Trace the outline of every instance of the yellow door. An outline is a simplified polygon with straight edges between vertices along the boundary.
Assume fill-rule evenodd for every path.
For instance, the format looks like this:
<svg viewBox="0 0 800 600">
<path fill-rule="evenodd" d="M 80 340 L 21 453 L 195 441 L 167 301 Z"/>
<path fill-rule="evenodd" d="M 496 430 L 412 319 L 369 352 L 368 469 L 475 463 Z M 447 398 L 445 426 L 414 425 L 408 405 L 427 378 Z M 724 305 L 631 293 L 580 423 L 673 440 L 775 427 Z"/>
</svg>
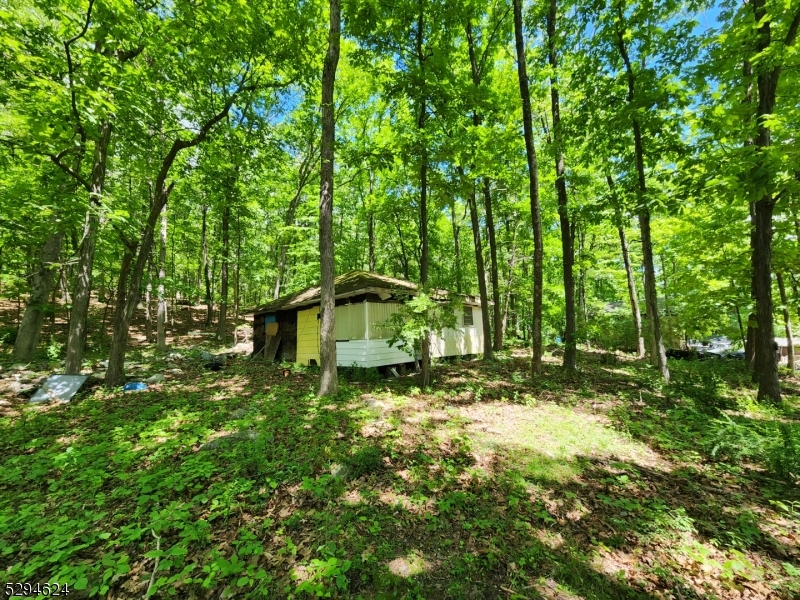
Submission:
<svg viewBox="0 0 800 600">
<path fill-rule="evenodd" d="M 319 307 L 317 306 L 306 310 L 298 311 L 297 316 L 297 346 L 296 361 L 298 364 L 309 365 L 311 360 L 314 360 L 316 365 L 320 365 L 319 350 Z"/>
</svg>

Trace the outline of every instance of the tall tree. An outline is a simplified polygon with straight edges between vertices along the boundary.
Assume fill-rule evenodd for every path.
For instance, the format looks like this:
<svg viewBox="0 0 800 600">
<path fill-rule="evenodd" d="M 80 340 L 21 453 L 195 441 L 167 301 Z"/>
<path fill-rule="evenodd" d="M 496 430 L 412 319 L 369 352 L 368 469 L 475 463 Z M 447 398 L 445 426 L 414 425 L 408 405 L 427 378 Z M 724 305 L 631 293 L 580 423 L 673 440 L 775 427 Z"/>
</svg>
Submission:
<svg viewBox="0 0 800 600">
<path fill-rule="evenodd" d="M 522 106 L 523 128 L 529 180 L 529 193 L 534 244 L 533 286 L 532 347 L 532 374 L 536 376 L 542 373 L 542 313 L 543 283 L 543 248 L 541 214 L 538 178 L 538 164 L 533 139 L 532 113 L 527 70 L 521 0 L 513 0 L 515 42 L 519 85 Z"/>
<path fill-rule="evenodd" d="M 551 107 L 553 127 L 553 139 L 556 174 L 555 187 L 556 187 L 561 234 L 566 326 L 565 327 L 565 347 L 563 366 L 568 371 L 576 370 L 577 356 L 574 286 L 573 266 L 575 261 L 574 250 L 574 237 L 570 224 L 565 169 L 562 126 L 561 122 L 558 77 L 558 54 L 556 30 L 557 14 L 557 0 L 550 0 L 549 9 L 546 16 L 548 48 L 548 60 L 550 67 Z"/>
<path fill-rule="evenodd" d="M 652 332 L 654 347 L 654 359 L 664 381 L 668 382 L 670 377 L 662 335 L 660 318 L 658 310 L 657 287 L 651 235 L 651 217 L 647 194 L 647 184 L 644 163 L 644 147 L 639 112 L 634 109 L 631 114 L 634 139 L 635 167 L 637 176 L 637 207 L 644 268 L 644 283 L 647 318 Z M 622 4 L 620 1 L 616 6 L 615 30 L 617 47 L 624 64 L 628 87 L 627 103 L 633 107 L 636 101 L 636 76 L 630 58 L 626 41 L 626 25 Z"/>
<path fill-rule="evenodd" d="M 50 295 L 56 285 L 56 277 L 59 271 L 58 262 L 63 235 L 63 231 L 57 222 L 57 218 L 54 214 L 50 220 L 50 224 L 56 230 L 47 235 L 38 260 L 35 271 L 32 276 L 31 291 L 17 334 L 13 351 L 14 360 L 20 362 L 28 362 L 34 358 L 46 312 Z"/>
<path fill-rule="evenodd" d="M 324 62 L 322 77 L 322 97 L 321 102 L 322 134 L 320 148 L 321 161 L 320 180 L 319 237 L 321 279 L 320 319 L 320 350 L 321 372 L 318 396 L 332 396 L 338 392 L 338 382 L 335 327 L 335 270 L 333 230 L 335 116 L 334 96 L 336 73 L 340 52 L 341 18 L 339 0 L 330 0 L 329 9 L 330 20 L 327 51 Z"/>
<path fill-rule="evenodd" d="M 167 204 L 165 203 L 161 210 L 161 218 L 159 242 L 158 269 L 158 285 L 157 294 L 158 298 L 157 315 L 157 349 L 162 352 L 167 350 L 166 337 L 167 299 L 165 287 L 166 277 L 167 228 L 168 223 L 167 216 Z"/>
<path fill-rule="evenodd" d="M 776 104 L 778 86 L 783 66 L 781 61 L 759 60 L 755 66 L 758 100 L 756 108 L 757 130 L 755 141 L 756 152 L 752 178 L 758 185 L 760 196 L 753 204 L 753 244 L 752 261 L 753 289 L 756 305 L 756 320 L 757 324 L 754 347 L 755 363 L 755 374 L 759 384 L 758 399 L 777 403 L 782 399 L 778 373 L 773 351 L 774 343 L 772 288 L 772 247 L 773 227 L 772 223 L 776 200 L 774 192 L 775 182 L 771 173 L 769 154 L 772 133 L 770 124 Z M 768 14 L 766 0 L 752 0 L 750 4 L 757 30 L 756 49 L 761 57 L 777 45 L 773 40 L 773 16 Z M 788 48 L 794 44 L 800 27 L 800 7 L 793 12 L 782 45 Z"/>
</svg>

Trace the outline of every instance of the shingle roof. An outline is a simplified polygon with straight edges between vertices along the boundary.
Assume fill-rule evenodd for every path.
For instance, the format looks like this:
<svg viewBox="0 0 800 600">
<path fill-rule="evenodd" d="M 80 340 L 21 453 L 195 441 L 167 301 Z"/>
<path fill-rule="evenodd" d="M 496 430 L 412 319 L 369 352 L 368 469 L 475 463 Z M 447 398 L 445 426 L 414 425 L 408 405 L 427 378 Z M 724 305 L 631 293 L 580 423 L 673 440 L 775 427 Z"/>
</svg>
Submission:
<svg viewBox="0 0 800 600">
<path fill-rule="evenodd" d="M 415 292 L 419 287 L 414 283 L 374 273 L 361 271 L 351 271 L 335 278 L 335 293 L 337 298 L 346 297 L 359 293 L 363 293 L 369 288 L 376 290 L 382 290 L 404 292 Z M 286 310 L 318 302 L 321 294 L 321 287 L 317 285 L 282 297 L 248 311 L 243 314 L 258 314 L 280 310 Z"/>
<path fill-rule="evenodd" d="M 370 272 L 360 271 L 351 271 L 335 278 L 335 298 L 344 298 L 368 292 L 388 291 L 386 292 L 414 294 L 419 288 L 415 283 Z M 317 303 L 320 299 L 321 287 L 316 285 L 285 296 L 247 311 L 241 314 L 259 314 L 281 310 L 288 310 Z M 480 305 L 480 301 L 475 297 L 462 295 L 461 297 L 465 304 Z M 433 296 L 443 300 L 450 295 L 446 290 L 433 290 Z"/>
</svg>

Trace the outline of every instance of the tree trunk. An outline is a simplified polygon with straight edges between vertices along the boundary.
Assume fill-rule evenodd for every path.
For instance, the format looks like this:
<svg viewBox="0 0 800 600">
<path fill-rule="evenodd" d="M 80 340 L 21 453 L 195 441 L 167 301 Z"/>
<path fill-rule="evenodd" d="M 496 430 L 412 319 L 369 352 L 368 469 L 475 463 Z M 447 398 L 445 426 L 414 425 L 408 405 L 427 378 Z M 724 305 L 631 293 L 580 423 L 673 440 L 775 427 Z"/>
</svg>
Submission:
<svg viewBox="0 0 800 600">
<path fill-rule="evenodd" d="M 221 276 L 221 283 L 219 307 L 219 316 L 217 332 L 217 340 L 224 345 L 226 341 L 227 317 L 227 311 L 229 284 L 229 267 L 230 249 L 229 239 L 230 217 L 230 208 L 227 202 L 222 211 L 222 253 Z"/>
<path fill-rule="evenodd" d="M 754 203 L 754 220 L 752 264 L 753 270 L 753 288 L 756 306 L 756 329 L 754 342 L 755 368 L 754 372 L 759 384 L 758 399 L 777 403 L 781 402 L 781 392 L 774 352 L 773 310 L 771 277 L 772 239 L 772 219 L 775 203 L 771 190 L 773 183 L 769 170 L 767 154 L 771 143 L 771 130 L 768 122 L 773 113 L 782 65 L 773 61 L 760 61 L 758 67 L 757 81 L 758 97 L 757 111 L 756 160 L 753 171 L 753 180 L 758 187 L 765 190 L 761 198 Z M 772 44 L 771 23 L 767 15 L 765 0 L 752 0 L 751 4 L 758 27 L 757 50 L 759 54 L 767 52 Z M 784 42 L 785 47 L 793 46 L 800 22 L 800 9 L 794 16 Z"/>
<path fill-rule="evenodd" d="M 152 255 L 148 258 L 147 277 L 147 282 L 145 290 L 145 300 L 144 304 L 145 310 L 145 337 L 147 343 L 153 343 L 153 318 L 151 302 L 152 298 L 152 284 L 153 274 Z"/>
<path fill-rule="evenodd" d="M 503 316 L 501 308 L 499 278 L 499 270 L 497 256 L 497 252 L 496 235 L 493 216 L 490 183 L 488 178 L 484 178 L 483 187 L 486 222 L 490 253 L 490 264 L 492 288 L 492 300 L 494 304 L 493 313 L 493 350 L 500 351 L 503 349 Z M 488 305 L 486 308 L 488 312 Z"/>
<path fill-rule="evenodd" d="M 62 264 L 59 274 L 59 287 L 61 299 L 61 303 L 65 305 L 71 305 L 71 295 L 69 289 L 69 278 L 68 273 L 70 270 L 68 264 Z"/>
<path fill-rule="evenodd" d="M 672 325 L 671 318 L 672 316 L 670 308 L 667 272 L 664 254 L 662 253 L 660 257 L 662 268 L 662 275 L 664 299 L 664 307 L 665 311 L 664 313 L 666 321 L 666 339 L 668 344 L 672 347 Z"/>
<path fill-rule="evenodd" d="M 329 396 L 336 395 L 338 391 L 338 380 L 335 329 L 335 265 L 333 231 L 334 169 L 335 117 L 334 97 L 335 79 L 340 49 L 340 13 L 339 0 L 330 0 L 329 8 L 330 16 L 330 26 L 328 38 L 328 47 L 323 66 L 321 114 L 322 126 L 321 151 L 319 239 L 321 275 L 320 325 L 320 352 L 321 370 L 319 396 Z"/>
<path fill-rule="evenodd" d="M 556 44 L 556 29 L 557 7 L 556 0 L 550 0 L 549 9 L 547 16 L 548 56 L 551 72 L 550 78 L 551 86 L 551 107 L 553 123 L 553 137 L 556 173 L 555 187 L 557 195 L 562 247 L 563 278 L 565 297 L 565 348 L 563 360 L 563 368 L 568 371 L 576 371 L 577 358 L 574 277 L 573 268 L 575 263 L 573 236 L 570 225 L 566 184 L 563 145 L 560 117 L 560 104 L 557 80 L 558 60 Z"/>
<path fill-rule="evenodd" d="M 795 370 L 795 359 L 793 335 L 788 299 L 781 271 L 776 271 L 776 276 L 783 308 L 784 323 L 788 346 L 788 367 L 793 374 Z"/>
<path fill-rule="evenodd" d="M 369 272 L 375 272 L 376 267 L 375 254 L 375 240 L 374 229 L 375 219 L 374 215 L 371 211 L 368 216 L 368 241 L 369 249 L 368 247 Z"/>
<path fill-rule="evenodd" d="M 38 263 L 32 277 L 30 294 L 19 328 L 13 350 L 13 359 L 18 362 L 25 363 L 31 361 L 34 357 L 48 305 L 49 296 L 55 287 L 59 256 L 63 232 L 59 229 L 48 235 L 42 247 Z M 50 218 L 50 227 L 57 227 L 56 216 Z"/>
<path fill-rule="evenodd" d="M 505 336 L 506 329 L 508 323 L 509 311 L 513 304 L 513 299 L 512 288 L 514 268 L 516 264 L 517 255 L 516 257 L 517 247 L 516 239 L 517 233 L 517 227 L 515 222 L 512 239 L 510 260 L 508 266 L 508 274 L 506 282 L 506 295 L 505 293 L 502 321 L 503 336 Z"/>
<path fill-rule="evenodd" d="M 463 290 L 462 278 L 461 261 L 460 236 L 460 229 L 456 219 L 456 204 L 454 198 L 450 204 L 450 211 L 452 230 L 454 241 L 454 255 L 456 283 L 456 290 L 458 294 L 462 294 Z"/>
<path fill-rule="evenodd" d="M 522 105 L 523 123 L 529 181 L 529 188 L 534 246 L 533 285 L 532 355 L 532 375 L 540 375 L 542 371 L 542 303 L 543 271 L 543 249 L 541 217 L 538 183 L 538 165 L 533 140 L 532 114 L 525 52 L 521 0 L 513 0 L 515 40 L 520 93 Z"/>
<path fill-rule="evenodd" d="M 161 211 L 161 218 L 158 273 L 159 280 L 158 287 L 157 331 L 157 349 L 162 352 L 167 351 L 166 336 L 167 301 L 165 291 L 166 265 L 167 231 L 167 206 L 165 203 Z"/>
<path fill-rule="evenodd" d="M 493 360 L 493 353 L 490 318 L 487 288 L 480 231 L 479 217 L 477 209 L 476 192 L 475 188 L 476 182 L 472 181 L 471 190 L 468 196 L 468 200 L 473 234 L 473 239 L 475 251 L 479 292 L 482 308 L 482 322 L 484 357 L 485 360 Z M 458 168 L 463 179 L 464 173 L 463 168 L 459 166 Z"/>
<path fill-rule="evenodd" d="M 139 250 L 127 287 L 121 275 L 119 284 L 122 288 L 119 296 L 113 325 L 109 359 L 109 364 L 104 383 L 107 388 L 111 388 L 121 385 L 125 382 L 124 367 L 124 362 L 129 332 L 129 326 L 139 300 L 141 282 L 148 254 L 152 251 L 155 227 L 172 189 L 171 185 L 166 189 L 162 187 L 156 189 L 154 201 L 139 246 Z M 129 259 L 132 263 L 135 245 L 131 245 L 129 252 L 131 256 Z"/>
<path fill-rule="evenodd" d="M 625 232 L 622 219 L 622 215 L 612 177 L 608 174 L 606 178 L 615 206 L 615 217 L 620 241 L 623 260 L 627 281 L 628 293 L 637 343 L 637 358 L 642 359 L 646 357 L 645 342 L 642 330 L 642 322 L 635 282 L 634 272 L 632 266 Z"/>
<path fill-rule="evenodd" d="M 241 292 L 240 287 L 241 283 L 240 278 L 241 237 L 241 217 L 240 210 L 237 206 L 237 221 L 236 225 L 237 243 L 236 254 L 234 302 L 234 326 L 233 328 L 234 346 L 238 344 L 238 326 L 240 306 L 240 296 Z M 191 315 L 191 306 L 189 308 Z"/>
<path fill-rule="evenodd" d="M 223 109 L 203 124 L 198 133 L 190 141 L 179 137 L 173 141 L 172 145 L 162 161 L 154 188 L 154 197 L 141 239 L 139 251 L 131 276 L 125 300 L 125 310 L 115 319 L 109 359 L 109 365 L 105 380 L 105 387 L 112 388 L 125 382 L 124 361 L 129 333 L 128 329 L 139 299 L 142 277 L 149 254 L 152 249 L 157 220 L 167 202 L 174 187 L 174 182 L 167 185 L 170 170 L 178 154 L 182 150 L 199 145 L 207 136 L 210 130 L 228 114 L 241 88 L 230 95 Z"/>
<path fill-rule="evenodd" d="M 427 115 L 427 104 L 425 80 L 425 58 L 423 49 L 424 39 L 424 19 L 423 2 L 420 0 L 416 37 L 416 45 L 418 62 L 421 75 L 422 87 L 419 100 L 419 113 L 417 125 L 421 142 L 420 187 L 420 237 L 421 245 L 420 268 L 420 281 L 423 286 L 427 285 L 429 256 L 428 239 L 427 188 L 427 175 L 428 167 L 427 144 L 425 137 L 425 126 Z"/>
<path fill-rule="evenodd" d="M 420 90 L 418 126 L 421 142 L 420 187 L 420 211 L 419 220 L 421 246 L 420 265 L 420 281 L 422 288 L 426 287 L 428 280 L 428 266 L 429 259 L 428 236 L 427 189 L 427 176 L 428 166 L 427 143 L 425 136 L 425 126 L 427 115 L 427 94 L 425 74 L 424 35 L 424 1 L 420 0 L 416 36 L 416 47 L 418 63 L 421 75 L 422 89 Z M 421 385 L 423 389 L 430 386 L 432 379 L 430 369 L 430 335 L 425 335 L 421 347 L 422 358 L 421 363 Z"/>
<path fill-rule="evenodd" d="M 95 154 L 91 177 L 90 201 L 83 238 L 81 245 L 71 311 L 65 365 L 65 374 L 77 375 L 81 372 L 90 297 L 96 238 L 99 227 L 99 217 L 98 210 L 103 191 L 108 150 L 112 128 L 110 122 L 104 122 L 95 145 Z"/>
<path fill-rule="evenodd" d="M 633 125 L 635 160 L 638 187 L 637 188 L 638 214 L 643 254 L 645 295 L 647 316 L 653 336 L 654 352 L 655 361 L 664 381 L 669 382 L 670 376 L 662 337 L 661 326 L 658 312 L 657 291 L 651 236 L 650 217 L 650 211 L 647 202 L 647 190 L 644 166 L 644 151 L 639 116 L 634 112 L 633 117 Z M 625 43 L 625 37 L 621 29 L 623 16 L 621 7 L 618 7 L 619 15 L 617 23 L 617 45 L 626 68 L 628 88 L 628 105 L 632 104 L 635 97 L 635 75 L 630 61 Z"/>
<path fill-rule="evenodd" d="M 626 273 L 629 298 L 637 343 L 637 357 L 641 359 L 645 358 L 646 351 L 644 337 L 642 331 L 642 323 L 637 294 L 633 269 L 631 263 L 624 227 L 620 225 L 618 228 L 622 252 Z"/>
<path fill-rule="evenodd" d="M 209 208 L 208 206 L 202 206 L 202 224 L 201 235 L 202 257 L 202 265 L 205 287 L 205 301 L 207 306 L 207 310 L 205 324 L 208 328 L 213 324 L 213 301 L 211 287 L 211 279 L 209 271 L 208 246 L 207 237 L 207 215 Z"/>
</svg>

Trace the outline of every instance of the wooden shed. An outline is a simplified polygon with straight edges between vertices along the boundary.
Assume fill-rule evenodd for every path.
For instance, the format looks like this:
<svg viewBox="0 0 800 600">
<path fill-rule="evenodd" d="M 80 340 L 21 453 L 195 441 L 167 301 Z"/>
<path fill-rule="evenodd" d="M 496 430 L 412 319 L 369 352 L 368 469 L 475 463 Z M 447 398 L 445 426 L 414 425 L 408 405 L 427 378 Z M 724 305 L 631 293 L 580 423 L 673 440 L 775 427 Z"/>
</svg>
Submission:
<svg viewBox="0 0 800 600">
<path fill-rule="evenodd" d="M 387 343 L 392 333 L 380 327 L 399 308 L 404 298 L 417 292 L 418 286 L 411 282 L 363 271 L 353 271 L 335 278 L 335 313 L 337 364 L 343 366 L 378 367 L 413 362 L 415 357 Z M 313 286 L 258 307 L 248 312 L 253 315 L 253 353 L 269 359 L 318 366 L 320 335 L 319 320 L 320 286 Z M 432 339 L 431 352 L 434 357 L 477 354 L 483 352 L 482 309 L 479 299 L 471 296 L 460 296 L 465 310 L 458 317 L 458 328 L 446 329 Z M 440 290 L 441 296 L 448 293 Z"/>
</svg>

